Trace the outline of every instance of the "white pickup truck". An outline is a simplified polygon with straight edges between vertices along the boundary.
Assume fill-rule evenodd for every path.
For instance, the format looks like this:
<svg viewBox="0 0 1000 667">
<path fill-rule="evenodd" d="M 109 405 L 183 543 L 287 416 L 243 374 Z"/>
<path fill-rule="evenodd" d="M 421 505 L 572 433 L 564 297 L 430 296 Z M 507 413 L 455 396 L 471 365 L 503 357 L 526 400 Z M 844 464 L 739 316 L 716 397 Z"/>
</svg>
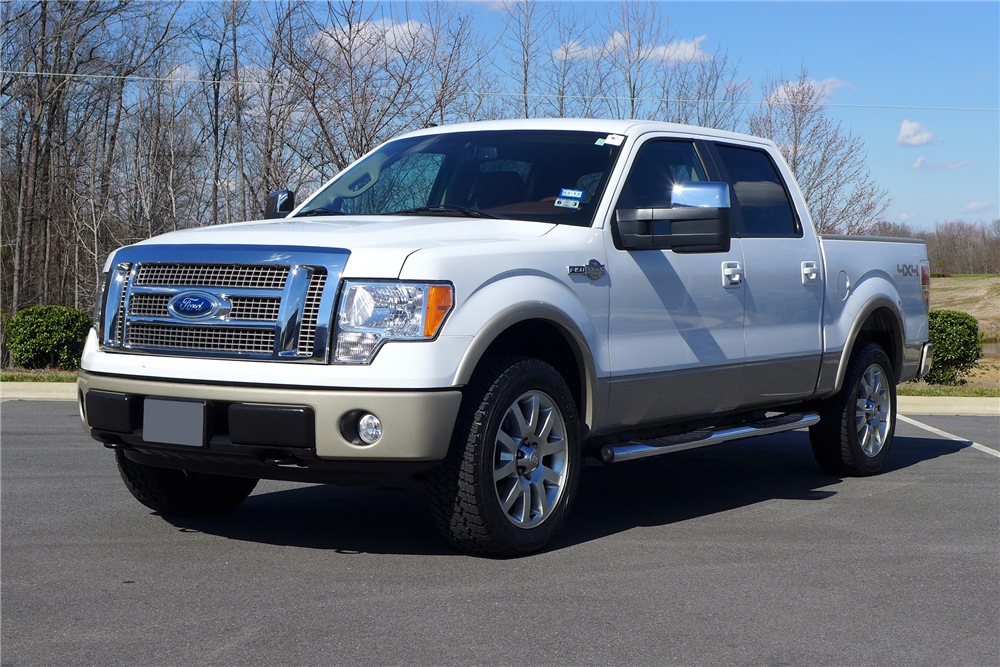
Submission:
<svg viewBox="0 0 1000 667">
<path fill-rule="evenodd" d="M 78 383 L 81 419 L 92 436 L 114 450 L 124 483 L 139 501 L 163 514 L 222 512 L 242 502 L 260 478 L 374 486 L 408 486 L 424 492 L 443 534 L 462 550 L 499 557 L 541 549 L 565 521 L 574 498 L 584 455 L 613 463 L 807 426 L 816 460 L 835 475 L 871 475 L 883 467 L 894 437 L 896 384 L 929 371 L 927 249 L 919 240 L 817 235 L 795 179 L 772 141 L 702 128 L 650 122 L 554 119 L 494 122 L 427 128 L 387 142 L 346 169 L 297 207 L 287 190 L 270 196 L 266 220 L 182 230 L 119 249 L 108 258 L 94 326 L 86 344 Z"/>
</svg>

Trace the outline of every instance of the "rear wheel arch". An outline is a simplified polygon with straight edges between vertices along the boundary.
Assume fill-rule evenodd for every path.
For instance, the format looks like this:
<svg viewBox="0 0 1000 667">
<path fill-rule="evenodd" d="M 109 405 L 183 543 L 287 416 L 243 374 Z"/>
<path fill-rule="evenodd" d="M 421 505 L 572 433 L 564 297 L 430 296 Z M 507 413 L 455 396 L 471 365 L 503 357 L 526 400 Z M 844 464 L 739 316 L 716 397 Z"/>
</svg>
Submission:
<svg viewBox="0 0 1000 667">
<path fill-rule="evenodd" d="M 903 369 L 904 339 L 904 328 L 902 320 L 895 303 L 885 296 L 873 299 L 865 304 L 856 319 L 842 353 L 835 385 L 834 394 L 841 389 L 850 359 L 855 348 L 868 342 L 876 342 L 880 344 L 891 362 L 893 378 L 898 383 Z"/>
</svg>

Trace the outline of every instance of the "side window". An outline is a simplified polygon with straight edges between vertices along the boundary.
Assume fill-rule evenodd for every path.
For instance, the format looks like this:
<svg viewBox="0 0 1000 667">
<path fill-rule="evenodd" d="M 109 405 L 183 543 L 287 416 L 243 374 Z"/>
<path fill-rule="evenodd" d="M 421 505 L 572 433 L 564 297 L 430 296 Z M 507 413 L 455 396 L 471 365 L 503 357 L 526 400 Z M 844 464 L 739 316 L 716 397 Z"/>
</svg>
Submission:
<svg viewBox="0 0 1000 667">
<path fill-rule="evenodd" d="M 782 237 L 795 236 L 798 232 L 793 211 L 780 176 L 767 154 L 760 150 L 716 144 L 716 149 L 725 169 L 728 173 L 734 194 L 741 211 L 745 229 L 744 237 Z"/>
<path fill-rule="evenodd" d="M 642 145 L 633 163 L 617 204 L 617 209 L 671 207 L 671 192 L 673 184 L 679 182 L 708 180 L 702 164 L 693 144 L 689 142 L 670 140 L 654 140 Z"/>
</svg>

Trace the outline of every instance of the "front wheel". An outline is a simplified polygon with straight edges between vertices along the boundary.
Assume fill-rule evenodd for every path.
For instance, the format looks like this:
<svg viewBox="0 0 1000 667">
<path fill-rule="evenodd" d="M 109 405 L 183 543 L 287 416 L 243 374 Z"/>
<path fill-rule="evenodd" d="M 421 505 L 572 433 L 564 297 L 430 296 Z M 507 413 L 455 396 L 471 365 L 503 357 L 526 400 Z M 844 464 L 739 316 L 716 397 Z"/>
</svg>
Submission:
<svg viewBox="0 0 1000 667">
<path fill-rule="evenodd" d="M 131 461 L 122 450 L 115 450 L 118 468 L 126 487 L 139 502 L 153 510 L 164 514 L 183 515 L 201 515 L 225 512 L 239 505 L 254 489 L 259 480 L 253 479 L 200 473 L 156 467 Z"/>
<path fill-rule="evenodd" d="M 514 556 L 537 551 L 547 544 L 565 522 L 576 489 L 580 466 L 578 419 L 575 403 L 563 378 L 550 365 L 535 359 L 505 356 L 486 361 L 466 390 L 448 457 L 429 479 L 428 494 L 435 519 L 447 539 L 463 550 L 491 556 Z"/>
<path fill-rule="evenodd" d="M 821 422 L 810 428 L 810 439 L 815 458 L 824 471 L 837 475 L 864 476 L 877 473 L 885 463 L 892 445 L 896 416 L 896 392 L 889 360 L 882 347 L 876 343 L 860 344 L 852 354 L 840 393 L 823 403 L 820 409 Z"/>
</svg>

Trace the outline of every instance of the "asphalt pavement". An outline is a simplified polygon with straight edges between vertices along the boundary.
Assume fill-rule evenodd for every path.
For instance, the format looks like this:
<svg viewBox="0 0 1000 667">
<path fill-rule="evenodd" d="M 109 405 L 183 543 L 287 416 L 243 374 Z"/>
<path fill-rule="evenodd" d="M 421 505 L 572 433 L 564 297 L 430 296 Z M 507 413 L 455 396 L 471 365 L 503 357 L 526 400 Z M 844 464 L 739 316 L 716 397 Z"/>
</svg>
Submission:
<svg viewBox="0 0 1000 667">
<path fill-rule="evenodd" d="M 0 406 L 0 491 L 2 497 L 0 659 L 3 665 L 576 665 L 999 665 L 1000 661 L 1000 456 L 901 422 L 886 470 L 871 479 L 838 479 L 823 475 L 812 460 L 806 432 L 794 432 L 638 461 L 586 467 L 577 504 L 564 532 L 546 552 L 515 560 L 491 560 L 459 554 L 440 539 L 419 495 L 266 481 L 235 511 L 220 517 L 168 520 L 144 508 L 129 495 L 117 475 L 113 454 L 81 431 L 74 402 L 7 401 Z M 1000 446 L 1000 418 L 912 416 L 922 424 L 995 450 Z"/>
</svg>

